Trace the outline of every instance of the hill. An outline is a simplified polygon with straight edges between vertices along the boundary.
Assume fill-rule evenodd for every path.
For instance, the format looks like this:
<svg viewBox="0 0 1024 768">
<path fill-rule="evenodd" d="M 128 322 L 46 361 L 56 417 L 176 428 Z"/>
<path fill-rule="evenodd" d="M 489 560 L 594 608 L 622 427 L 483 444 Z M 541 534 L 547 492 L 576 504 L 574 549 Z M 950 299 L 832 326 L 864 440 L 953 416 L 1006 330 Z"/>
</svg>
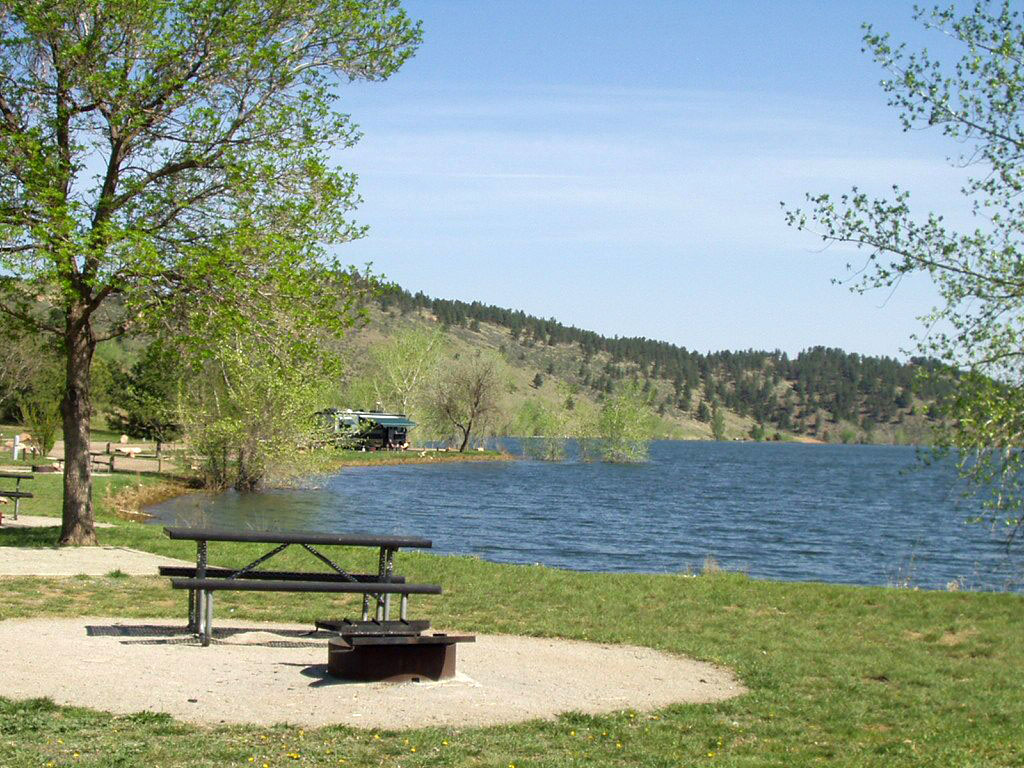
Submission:
<svg viewBox="0 0 1024 768">
<path fill-rule="evenodd" d="M 495 350 L 507 360 L 513 371 L 512 408 L 531 397 L 560 402 L 568 396 L 596 401 L 626 381 L 636 381 L 644 388 L 661 419 L 660 437 L 689 439 L 711 438 L 711 414 L 716 407 L 724 413 L 726 439 L 745 439 L 764 430 L 766 437 L 834 442 L 926 443 L 937 418 L 934 402 L 952 388 L 949 379 L 925 375 L 939 370 L 935 362 L 916 357 L 905 363 L 889 357 L 866 356 L 826 347 L 810 348 L 791 358 L 784 351 L 726 351 L 703 354 L 666 342 L 642 338 L 609 337 L 507 308 L 430 297 L 391 285 L 370 305 L 370 324 L 350 337 L 345 345 L 357 351 L 407 326 L 442 327 L 456 348 Z M 360 355 L 354 354 L 354 372 L 358 372 Z"/>
</svg>

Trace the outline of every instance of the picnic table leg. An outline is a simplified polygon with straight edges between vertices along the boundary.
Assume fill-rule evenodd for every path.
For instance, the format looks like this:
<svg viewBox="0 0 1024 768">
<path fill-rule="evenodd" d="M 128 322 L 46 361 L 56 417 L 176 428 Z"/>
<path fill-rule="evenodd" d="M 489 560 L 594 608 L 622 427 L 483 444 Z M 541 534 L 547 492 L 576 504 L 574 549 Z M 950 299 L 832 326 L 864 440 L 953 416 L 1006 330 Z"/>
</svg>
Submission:
<svg viewBox="0 0 1024 768">
<path fill-rule="evenodd" d="M 205 590 L 189 590 L 194 593 L 194 605 L 195 621 L 192 629 L 194 633 L 199 635 L 201 641 L 204 633 L 204 624 L 206 616 L 206 594 Z M 197 578 L 205 578 L 206 574 L 208 549 L 206 540 L 197 540 L 197 567 L 196 574 Z"/>
<path fill-rule="evenodd" d="M 13 518 L 15 521 L 18 520 L 18 516 L 20 500 L 20 497 L 16 496 L 15 498 L 15 502 Z M 21 479 L 20 477 L 15 480 L 15 494 L 20 490 L 20 485 Z"/>
<path fill-rule="evenodd" d="M 212 629 L 213 607 L 213 592 L 204 590 L 205 618 L 203 631 L 201 635 L 201 646 L 208 647 L 211 641 Z"/>
<path fill-rule="evenodd" d="M 362 616 L 362 621 L 368 621 L 369 617 L 370 593 L 363 593 Z"/>
<path fill-rule="evenodd" d="M 391 582 L 393 575 L 393 563 L 394 549 L 386 549 L 384 582 Z M 391 594 L 387 592 L 384 596 L 384 620 L 388 621 L 390 617 Z"/>
<path fill-rule="evenodd" d="M 379 552 L 378 577 L 378 582 L 384 583 L 387 578 L 387 554 L 388 550 L 382 546 Z M 385 610 L 386 602 L 386 596 L 382 594 L 376 594 L 376 617 L 377 621 L 384 621 L 386 616 Z"/>
</svg>

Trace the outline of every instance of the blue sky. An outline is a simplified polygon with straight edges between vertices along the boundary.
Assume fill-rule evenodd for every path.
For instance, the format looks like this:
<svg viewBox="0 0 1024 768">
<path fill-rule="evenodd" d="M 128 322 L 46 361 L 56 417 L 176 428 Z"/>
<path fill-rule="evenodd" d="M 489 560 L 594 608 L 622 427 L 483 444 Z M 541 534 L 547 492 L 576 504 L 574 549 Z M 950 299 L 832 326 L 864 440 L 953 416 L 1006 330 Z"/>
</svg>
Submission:
<svg viewBox="0 0 1024 768">
<path fill-rule="evenodd" d="M 364 129 L 362 142 L 337 156 L 343 167 L 358 174 L 364 201 L 355 218 L 371 227 L 369 236 L 338 251 L 350 263 L 367 263 L 413 292 L 511 307 L 610 335 L 655 337 L 698 350 L 780 348 L 792 353 L 818 343 L 868 354 L 899 355 L 936 297 L 927 279 L 906 280 L 893 294 L 857 295 L 831 283 L 856 255 L 786 228 L 778 202 L 800 203 L 805 192 L 843 192 L 853 184 L 880 193 L 896 182 L 912 190 L 915 207 L 939 209 L 956 221 L 963 174 L 944 159 L 956 149 L 934 132 L 903 133 L 877 82 L 885 75 L 861 49 L 862 20 L 912 43 L 938 44 L 911 19 L 912 3 L 582 2 L 491 2 L 412 0 L 406 8 L 424 23 L 424 43 L 417 55 L 388 83 L 346 85 L 339 105 Z"/>
</svg>

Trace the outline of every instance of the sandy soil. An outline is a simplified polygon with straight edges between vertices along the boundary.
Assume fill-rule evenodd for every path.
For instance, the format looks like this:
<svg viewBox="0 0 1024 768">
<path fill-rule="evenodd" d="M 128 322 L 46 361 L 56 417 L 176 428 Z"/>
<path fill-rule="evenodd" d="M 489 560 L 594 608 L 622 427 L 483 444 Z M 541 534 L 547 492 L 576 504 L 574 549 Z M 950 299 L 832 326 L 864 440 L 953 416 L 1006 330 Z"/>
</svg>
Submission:
<svg viewBox="0 0 1024 768">
<path fill-rule="evenodd" d="M 3 517 L 2 528 L 28 528 L 51 527 L 60 527 L 61 523 L 61 519 L 57 517 L 39 516 L 20 514 L 16 520 L 9 516 L 6 512 Z M 113 528 L 114 524 L 99 522 L 94 523 L 96 528 Z"/>
<path fill-rule="evenodd" d="M 308 634 L 308 627 L 219 621 L 212 647 L 200 648 L 179 624 L 167 621 L 122 621 L 106 618 L 0 620 L 0 695 L 14 698 L 49 697 L 59 704 L 84 706 L 117 713 L 157 711 L 194 723 L 288 723 L 311 727 L 333 724 L 392 729 L 435 725 L 476 726 L 552 717 L 567 711 L 598 713 L 630 708 L 647 711 L 679 702 L 714 702 L 742 694 L 746 690 L 727 669 L 644 648 L 513 636 L 478 636 L 476 642 L 459 645 L 457 678 L 439 683 L 349 683 L 326 676 L 327 634 Z"/>
<path fill-rule="evenodd" d="M 83 575 L 102 576 L 116 570 L 128 575 L 154 576 L 158 574 L 158 565 L 191 565 L 195 564 L 124 547 L 82 547 L 42 548 L 0 547 L 0 576 L 68 576 Z M 8 528 L 6 517 L 2 527 Z"/>
</svg>

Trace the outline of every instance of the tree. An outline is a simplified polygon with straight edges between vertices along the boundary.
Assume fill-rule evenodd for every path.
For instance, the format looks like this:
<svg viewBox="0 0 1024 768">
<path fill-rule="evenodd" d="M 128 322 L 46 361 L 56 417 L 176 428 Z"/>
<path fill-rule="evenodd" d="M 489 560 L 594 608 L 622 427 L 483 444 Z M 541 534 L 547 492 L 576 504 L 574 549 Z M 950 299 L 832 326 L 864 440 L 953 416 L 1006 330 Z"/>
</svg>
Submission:
<svg viewBox="0 0 1024 768">
<path fill-rule="evenodd" d="M 956 381 L 955 391 L 942 402 L 939 448 L 954 452 L 961 475 L 982 497 L 993 518 L 1019 531 L 1022 519 L 1021 477 L 1024 472 L 1024 404 L 1019 393 L 1024 380 L 1024 171 L 1024 24 L 1008 0 L 998 5 L 983 2 L 961 16 L 953 9 L 918 10 L 914 18 L 958 47 L 958 58 L 938 58 L 925 51 L 912 54 L 866 24 L 864 42 L 878 63 L 892 74 L 881 83 L 892 105 L 899 109 L 904 130 L 936 127 L 959 147 L 955 162 L 975 171 L 961 190 L 967 210 L 977 222 L 975 228 L 961 231 L 948 226 L 940 214 L 917 215 L 911 208 L 910 193 L 895 186 L 890 197 L 873 198 L 855 188 L 835 200 L 826 194 L 807 196 L 812 209 L 787 211 L 790 225 L 815 230 L 827 242 L 850 243 L 867 254 L 864 272 L 854 287 L 858 290 L 896 286 L 903 277 L 917 272 L 930 275 L 943 301 L 924 319 L 930 332 L 917 341 L 922 353 L 938 358 Z"/>
<path fill-rule="evenodd" d="M 107 417 L 108 427 L 132 437 L 156 441 L 160 443 L 174 439 L 180 434 L 181 428 L 178 409 L 178 396 L 179 386 L 183 373 L 180 357 L 168 346 L 155 342 L 150 344 L 137 362 L 128 371 L 117 367 L 112 374 L 110 412 Z"/>
<path fill-rule="evenodd" d="M 18 418 L 18 403 L 31 388 L 32 384 L 43 371 L 49 367 L 52 355 L 42 348 L 38 341 L 24 336 L 12 336 L 0 335 L 0 419 Z"/>
<path fill-rule="evenodd" d="M 18 397 L 18 405 L 22 422 L 31 434 L 34 450 L 43 458 L 53 449 L 61 420 L 60 407 L 62 388 L 61 368 L 52 357 L 48 356 L 42 364 L 38 366 L 30 383 Z"/>
<path fill-rule="evenodd" d="M 647 460 L 649 445 L 654 429 L 654 416 L 650 409 L 650 399 L 637 382 L 631 382 L 615 394 L 604 398 L 597 422 L 597 434 L 601 442 L 601 452 L 604 460 L 613 463 L 639 463 Z"/>
<path fill-rule="evenodd" d="M 157 327 L 169 316 L 204 312 L 246 301 L 252 280 L 297 304 L 318 298 L 315 286 L 328 274 L 322 248 L 363 234 L 344 217 L 357 200 L 353 178 L 330 166 L 329 150 L 354 143 L 358 135 L 348 117 L 331 109 L 336 82 L 357 79 L 386 79 L 413 53 L 420 33 L 395 0 L 170 0 L 161 3 L 130 0 L 0 0 L 0 274 L 0 309 L 33 331 L 52 334 L 61 344 L 66 364 L 62 410 L 65 450 L 62 544 L 95 544 L 89 455 L 90 371 L 97 343 L 137 328 Z"/>
<path fill-rule="evenodd" d="M 524 453 L 533 458 L 549 461 L 559 461 L 565 457 L 566 447 L 566 435 L 570 413 L 551 408 L 539 399 L 530 399 L 523 402 L 515 418 L 513 425 L 514 434 L 522 436 Z"/>
<path fill-rule="evenodd" d="M 722 441 L 725 436 L 725 418 L 722 409 L 715 403 L 712 408 L 712 413 L 710 422 L 713 439 L 717 441 Z"/>
<path fill-rule="evenodd" d="M 312 439 L 314 413 L 325 404 L 326 393 L 333 388 L 338 371 L 336 355 L 318 354 L 315 344 L 299 340 L 286 317 L 277 318 L 283 326 L 272 336 L 254 337 L 246 328 L 221 341 L 207 353 L 195 354 L 190 346 L 182 351 L 193 352 L 191 359 L 184 357 L 185 379 L 177 419 L 183 426 L 187 445 L 205 476 L 207 487 L 251 491 L 259 488 L 273 467 L 282 465 Z"/>
<path fill-rule="evenodd" d="M 712 414 L 710 408 L 705 400 L 701 400 L 696 413 L 696 417 L 698 421 L 706 423 L 711 421 Z"/>
<path fill-rule="evenodd" d="M 502 361 L 495 356 L 482 353 L 470 356 L 464 355 L 447 365 L 432 387 L 428 402 L 428 423 L 442 433 L 454 434 L 459 445 L 458 451 L 465 452 L 472 436 L 480 434 L 497 416 L 500 410 L 502 390 L 506 379 Z"/>
<path fill-rule="evenodd" d="M 368 369 L 352 389 L 354 393 L 364 393 L 362 397 L 372 397 L 372 403 L 356 403 L 356 407 L 374 407 L 378 404 L 383 408 L 417 416 L 443 357 L 446 345 L 445 336 L 440 329 L 430 331 L 419 329 L 411 329 L 397 333 L 386 340 L 370 348 Z"/>
</svg>

